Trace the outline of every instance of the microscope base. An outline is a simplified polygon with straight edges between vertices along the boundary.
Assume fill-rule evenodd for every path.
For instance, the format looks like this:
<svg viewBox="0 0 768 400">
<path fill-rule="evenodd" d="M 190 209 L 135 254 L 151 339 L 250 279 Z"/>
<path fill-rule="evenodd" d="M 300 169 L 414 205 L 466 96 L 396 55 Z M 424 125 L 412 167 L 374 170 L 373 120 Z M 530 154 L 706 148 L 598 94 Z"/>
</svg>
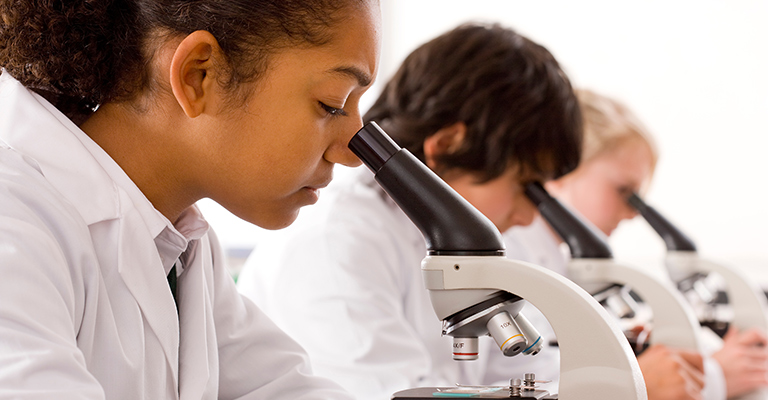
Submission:
<svg viewBox="0 0 768 400">
<path fill-rule="evenodd" d="M 532 400 L 556 400 L 558 395 L 550 395 L 548 391 L 542 390 L 523 391 L 520 396 L 514 396 L 510 395 L 509 389 L 503 388 L 496 391 L 485 393 L 453 393 L 447 392 L 450 388 L 423 387 L 400 391 L 394 394 L 391 398 L 393 400 L 429 400 L 448 398 L 462 398 L 485 399 L 509 399 Z"/>
</svg>

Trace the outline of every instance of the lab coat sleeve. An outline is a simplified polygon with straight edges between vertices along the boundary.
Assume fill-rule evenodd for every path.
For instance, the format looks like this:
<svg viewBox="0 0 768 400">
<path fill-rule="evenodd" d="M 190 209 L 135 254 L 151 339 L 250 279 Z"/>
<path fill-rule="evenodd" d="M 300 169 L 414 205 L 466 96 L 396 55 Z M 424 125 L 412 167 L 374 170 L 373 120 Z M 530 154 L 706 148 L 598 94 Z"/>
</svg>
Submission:
<svg viewBox="0 0 768 400">
<path fill-rule="evenodd" d="M 701 330 L 702 352 L 704 359 L 705 387 L 702 392 L 702 396 L 704 400 L 724 400 L 727 396 L 727 386 L 721 365 L 711 356 L 723 347 L 723 342 L 721 338 L 709 328 L 704 328 Z"/>
<path fill-rule="evenodd" d="M 104 399 L 103 389 L 87 369 L 84 357 L 77 345 L 77 333 L 85 300 L 83 286 L 94 283 L 83 279 L 82 269 L 70 267 L 82 259 L 73 254 L 71 242 L 88 239 L 85 224 L 77 220 L 75 212 L 58 201 L 57 193 L 48 187 L 41 176 L 10 150 L 0 148 L 0 394 L 4 397 L 18 399 Z"/>
<path fill-rule="evenodd" d="M 312 375 L 306 353 L 298 344 L 280 329 L 253 303 L 239 294 L 227 270 L 217 241 L 212 232 L 210 234 L 214 256 L 215 294 L 214 314 L 219 352 L 219 399 L 322 400 L 352 398 L 336 384 L 326 379 Z"/>
<path fill-rule="evenodd" d="M 725 379 L 722 369 L 717 361 L 710 357 L 704 356 L 705 387 L 702 391 L 702 398 L 705 400 L 725 400 L 727 397 L 727 391 Z"/>
<path fill-rule="evenodd" d="M 400 268 L 408 268 L 419 273 L 419 260 L 403 259 L 403 233 L 391 229 L 390 214 L 369 204 L 378 200 L 361 200 L 350 204 L 338 203 L 328 218 L 308 227 L 301 227 L 272 241 L 260 244 L 248 262 L 238 282 L 242 292 L 267 306 L 267 311 L 285 330 L 308 350 L 315 371 L 336 381 L 360 399 L 387 399 L 397 390 L 417 386 L 454 385 L 441 375 L 438 366 L 433 366 L 423 339 L 408 320 L 403 298 L 409 287 L 416 284 L 425 292 L 420 279 L 413 281 L 404 279 Z M 439 336 L 439 323 L 432 334 Z M 434 312 L 424 318 L 437 319 Z"/>
</svg>

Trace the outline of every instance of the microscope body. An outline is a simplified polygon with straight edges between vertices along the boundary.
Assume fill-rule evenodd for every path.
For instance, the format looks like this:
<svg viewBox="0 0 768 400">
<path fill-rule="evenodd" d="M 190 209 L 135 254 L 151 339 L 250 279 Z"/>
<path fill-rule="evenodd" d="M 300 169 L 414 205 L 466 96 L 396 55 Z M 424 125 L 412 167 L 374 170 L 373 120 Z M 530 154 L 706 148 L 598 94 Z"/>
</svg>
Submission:
<svg viewBox="0 0 768 400">
<path fill-rule="evenodd" d="M 603 234 L 593 225 L 579 217 L 547 192 L 542 184 L 534 182 L 526 186 L 525 193 L 538 208 L 542 216 L 568 246 L 571 254 L 571 259 L 568 266 L 568 277 L 594 295 L 605 289 L 617 284 L 630 287 L 651 307 L 653 314 L 653 325 L 652 342 L 677 348 L 701 350 L 699 325 L 692 310 L 674 286 L 667 281 L 659 279 L 644 271 L 615 262 L 612 253 Z"/>
<path fill-rule="evenodd" d="M 732 312 L 731 324 L 741 330 L 759 328 L 764 332 L 768 332 L 768 301 L 759 286 L 734 269 L 702 258 L 694 251 L 669 251 L 664 262 L 671 278 L 676 284 L 693 275 L 698 274 L 705 276 L 711 273 L 716 273 L 723 279 L 728 299 L 728 305 Z"/>
<path fill-rule="evenodd" d="M 617 263 L 611 258 L 572 259 L 568 266 L 568 276 L 593 295 L 612 284 L 625 285 L 631 287 L 651 309 L 653 314 L 653 328 L 650 342 L 658 344 L 663 344 L 669 347 L 701 351 L 700 326 L 693 311 L 679 292 L 670 282 L 659 279 L 637 268 Z"/>
<path fill-rule="evenodd" d="M 563 277 L 542 267 L 505 258 L 503 239 L 494 224 L 408 151 L 399 147 L 382 129 L 372 122 L 367 124 L 350 140 L 349 147 L 375 175 L 375 179 L 422 233 L 427 244 L 427 256 L 422 263 L 424 281 L 437 316 L 444 321 L 443 333 L 454 337 L 454 359 L 457 355 L 457 347 L 477 341 L 476 335 L 492 334 L 504 355 L 536 354 L 537 333 L 519 312 L 523 298 L 536 306 L 548 319 L 558 338 L 560 350 L 559 398 L 563 400 L 647 400 L 645 384 L 637 361 L 617 324 L 602 306 L 580 287 Z M 460 348 L 458 356 L 470 359 L 478 355 Z M 414 398 L 396 394 L 393 398 Z"/>
<path fill-rule="evenodd" d="M 700 258 L 696 251 L 668 251 L 665 261 L 666 266 L 672 280 L 677 283 L 695 276 L 705 277 L 711 273 L 716 273 L 723 279 L 728 299 L 728 305 L 732 313 L 732 318 L 728 324 L 742 330 L 757 328 L 764 332 L 768 332 L 768 307 L 766 298 L 761 289 L 754 283 L 737 271 L 733 269 L 717 263 Z M 738 397 L 739 400 L 763 400 L 768 399 L 768 389 L 760 389 Z"/>
<path fill-rule="evenodd" d="M 556 334 L 560 352 L 559 398 L 564 400 L 625 399 L 647 399 L 646 389 L 639 366 L 621 330 L 608 312 L 586 292 L 571 281 L 558 274 L 535 265 L 509 259 L 504 257 L 438 256 L 428 256 L 421 262 L 425 285 L 430 292 L 433 306 L 438 317 L 443 320 L 496 291 L 503 291 L 516 294 L 537 307 L 547 318 Z M 469 303 L 462 304 L 455 299 L 466 299 Z"/>
</svg>

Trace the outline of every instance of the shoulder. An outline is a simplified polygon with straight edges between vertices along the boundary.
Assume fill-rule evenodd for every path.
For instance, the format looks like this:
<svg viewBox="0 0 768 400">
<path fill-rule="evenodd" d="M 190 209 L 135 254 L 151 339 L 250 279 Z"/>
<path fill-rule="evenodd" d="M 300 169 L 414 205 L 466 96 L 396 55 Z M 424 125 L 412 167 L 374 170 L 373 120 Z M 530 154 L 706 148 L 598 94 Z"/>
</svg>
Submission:
<svg viewBox="0 0 768 400">
<path fill-rule="evenodd" d="M 40 226 L 49 226 L 59 223 L 78 223 L 75 210 L 48 181 L 34 160 L 14 150 L 4 146 L 0 143 L 0 205 L 0 214 L 5 218 L 24 220 L 32 224 Z"/>
<path fill-rule="evenodd" d="M 35 289 L 49 285 L 67 298 L 83 285 L 75 282 L 83 279 L 84 269 L 80 267 L 85 261 L 93 259 L 93 249 L 88 227 L 76 211 L 48 182 L 32 160 L 0 144 L 0 267 L 3 276 L 13 276 L 16 280 L 8 282 L 36 282 Z"/>
</svg>

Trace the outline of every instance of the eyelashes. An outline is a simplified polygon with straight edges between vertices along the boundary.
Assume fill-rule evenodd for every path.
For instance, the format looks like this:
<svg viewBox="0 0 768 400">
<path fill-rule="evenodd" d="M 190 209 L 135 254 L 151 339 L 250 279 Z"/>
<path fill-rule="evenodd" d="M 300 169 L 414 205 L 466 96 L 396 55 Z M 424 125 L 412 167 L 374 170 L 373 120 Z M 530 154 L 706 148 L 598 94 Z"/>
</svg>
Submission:
<svg viewBox="0 0 768 400">
<path fill-rule="evenodd" d="M 325 112 L 331 116 L 335 117 L 340 116 L 345 116 L 348 114 L 341 108 L 335 108 L 327 105 L 322 102 L 318 102 L 320 106 Z"/>
</svg>

